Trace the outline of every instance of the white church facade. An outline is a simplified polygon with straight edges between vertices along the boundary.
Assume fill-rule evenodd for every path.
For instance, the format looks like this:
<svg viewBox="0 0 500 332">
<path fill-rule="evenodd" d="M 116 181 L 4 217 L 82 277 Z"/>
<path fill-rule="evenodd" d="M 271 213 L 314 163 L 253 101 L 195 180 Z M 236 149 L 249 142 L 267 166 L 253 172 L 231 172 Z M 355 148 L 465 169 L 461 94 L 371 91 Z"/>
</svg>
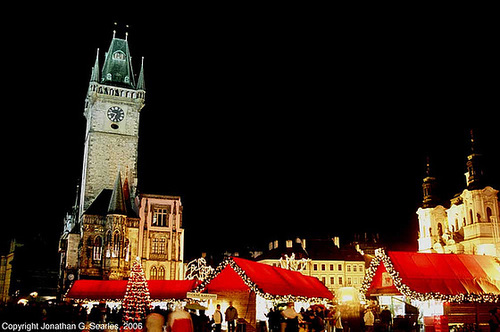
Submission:
<svg viewBox="0 0 500 332">
<path fill-rule="evenodd" d="M 419 224 L 418 251 L 428 253 L 434 252 L 443 253 L 490 255 L 497 256 L 500 252 L 500 227 L 499 223 L 500 209 L 498 198 L 499 191 L 487 185 L 483 172 L 482 155 L 475 151 L 473 136 L 471 137 L 472 149 L 471 153 L 467 158 L 467 170 L 465 174 L 467 187 L 449 201 L 449 207 L 442 206 L 435 195 L 436 179 L 432 176 L 428 164 L 426 176 L 423 181 L 423 203 L 417 212 Z"/>
</svg>

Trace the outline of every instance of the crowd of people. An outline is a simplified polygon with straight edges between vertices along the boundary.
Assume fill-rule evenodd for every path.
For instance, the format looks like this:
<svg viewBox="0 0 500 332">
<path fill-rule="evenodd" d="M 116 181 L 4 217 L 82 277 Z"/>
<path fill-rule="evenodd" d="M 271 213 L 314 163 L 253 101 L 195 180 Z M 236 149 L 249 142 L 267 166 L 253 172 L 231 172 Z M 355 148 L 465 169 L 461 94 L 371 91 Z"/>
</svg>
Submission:
<svg viewBox="0 0 500 332">
<path fill-rule="evenodd" d="M 61 323 L 76 324 L 93 322 L 99 324 L 105 323 L 118 325 L 122 325 L 122 310 L 108 306 L 103 302 L 99 304 L 95 304 L 89 309 L 80 303 L 62 302 L 39 302 L 33 301 L 24 306 L 11 303 L 0 305 L 0 322 L 18 323 L 27 322 Z M 217 304 L 214 313 L 209 316 L 202 310 L 191 310 L 179 307 L 168 310 L 164 310 L 157 306 L 147 315 L 141 326 L 148 331 L 166 331 L 220 332 L 224 330 L 228 332 L 237 332 L 239 318 L 237 310 L 230 301 L 229 306 L 222 312 L 220 304 Z M 335 306 L 326 307 L 322 305 L 313 305 L 306 310 L 295 311 L 293 303 L 288 303 L 285 309 L 273 308 L 266 315 L 268 320 L 267 324 L 269 332 L 326 332 L 349 331 L 349 321 L 343 321 L 339 307 Z M 389 331 L 391 323 L 391 312 L 385 308 L 379 310 L 369 307 L 361 315 L 361 327 L 363 331 Z M 375 321 L 379 322 L 378 326 L 374 326 Z"/>
<path fill-rule="evenodd" d="M 298 312 L 295 311 L 293 303 L 288 303 L 286 308 L 284 310 L 280 310 L 271 308 L 267 315 L 269 328 L 269 332 L 326 332 L 343 331 L 343 328 L 340 310 L 336 307 L 327 308 L 322 305 L 313 305 L 306 310 L 303 308 Z"/>
</svg>

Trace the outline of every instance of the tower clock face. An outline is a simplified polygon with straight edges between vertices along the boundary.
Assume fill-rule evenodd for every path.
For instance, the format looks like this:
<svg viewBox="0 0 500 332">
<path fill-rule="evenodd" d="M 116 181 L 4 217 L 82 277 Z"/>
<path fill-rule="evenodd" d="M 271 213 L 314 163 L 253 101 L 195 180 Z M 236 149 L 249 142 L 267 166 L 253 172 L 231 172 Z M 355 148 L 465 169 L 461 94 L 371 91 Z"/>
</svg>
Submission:
<svg viewBox="0 0 500 332">
<path fill-rule="evenodd" d="M 107 112 L 107 116 L 111 121 L 115 122 L 119 122 L 123 120 L 125 115 L 124 111 L 119 107 L 118 106 L 114 106 L 110 108 L 109 108 Z"/>
</svg>

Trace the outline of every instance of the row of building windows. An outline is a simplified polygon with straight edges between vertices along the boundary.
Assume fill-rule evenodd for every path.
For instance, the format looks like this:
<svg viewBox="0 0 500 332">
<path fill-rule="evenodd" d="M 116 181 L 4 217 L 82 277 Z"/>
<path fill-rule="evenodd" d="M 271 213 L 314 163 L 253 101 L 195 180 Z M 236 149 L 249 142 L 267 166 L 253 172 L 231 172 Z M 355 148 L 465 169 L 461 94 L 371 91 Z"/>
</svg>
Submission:
<svg viewBox="0 0 500 332">
<path fill-rule="evenodd" d="M 321 279 L 322 283 L 326 286 L 334 286 L 336 285 L 341 286 L 345 286 L 358 285 L 362 284 L 364 278 L 362 277 L 356 278 L 358 277 L 348 277 L 344 279 L 345 278 L 341 276 L 335 277 L 333 276 L 328 278 L 322 275 Z M 327 285 L 327 281 L 328 279 L 329 283 Z"/>
<path fill-rule="evenodd" d="M 87 247 L 92 248 L 92 259 L 95 261 L 101 261 L 103 252 L 103 250 L 106 250 L 106 257 L 118 257 L 122 256 L 123 258 L 128 257 L 129 251 L 129 242 L 128 238 L 123 239 L 122 235 L 117 231 L 114 232 L 113 237 L 110 230 L 106 234 L 104 245 L 103 244 L 103 240 L 101 236 L 95 236 L 95 238 L 89 237 L 87 240 Z"/>
<path fill-rule="evenodd" d="M 360 272 L 362 273 L 365 267 L 361 264 L 356 265 L 352 265 L 348 264 L 347 266 L 346 264 L 346 272 Z M 318 271 L 320 265 L 322 271 L 326 271 L 326 265 L 328 264 L 315 264 L 317 263 L 313 264 L 313 269 L 314 271 Z M 335 264 L 329 264 L 329 271 L 335 271 Z M 343 264 L 337 264 L 337 271 L 342 271 L 343 267 Z"/>
<path fill-rule="evenodd" d="M 113 238 L 113 242 L 111 242 L 111 232 L 108 231 L 106 237 L 106 241 L 103 247 L 102 236 L 96 236 L 93 240 L 90 236 L 87 242 L 88 247 L 92 247 L 92 259 L 95 261 L 100 261 L 102 257 L 103 249 L 106 250 L 106 257 L 120 257 L 120 251 L 123 257 L 128 256 L 129 245 L 129 241 L 126 237 L 122 244 L 120 232 L 115 232 Z M 167 254 L 167 240 L 164 236 L 160 238 L 153 238 L 151 241 L 151 254 Z"/>
</svg>

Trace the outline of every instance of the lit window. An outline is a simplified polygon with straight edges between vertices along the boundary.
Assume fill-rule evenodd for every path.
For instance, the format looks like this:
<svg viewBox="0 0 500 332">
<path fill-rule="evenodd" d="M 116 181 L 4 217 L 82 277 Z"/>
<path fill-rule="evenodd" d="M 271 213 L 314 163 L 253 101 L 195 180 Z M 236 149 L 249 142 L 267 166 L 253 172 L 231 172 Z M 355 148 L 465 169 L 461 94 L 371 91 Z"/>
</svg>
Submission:
<svg viewBox="0 0 500 332">
<path fill-rule="evenodd" d="M 168 216 L 169 218 L 169 209 L 165 208 L 155 208 L 153 213 L 152 226 L 161 227 L 169 227 Z"/>
<path fill-rule="evenodd" d="M 166 254 L 166 238 L 164 237 L 160 238 L 153 238 L 151 242 L 151 253 L 154 254 Z"/>
<path fill-rule="evenodd" d="M 119 60 L 123 61 L 127 59 L 126 58 L 125 54 L 121 51 L 117 51 L 113 53 L 113 60 Z"/>
<path fill-rule="evenodd" d="M 120 245 L 120 233 L 117 231 L 115 231 L 113 237 L 113 248 L 112 257 L 119 257 Z"/>
<path fill-rule="evenodd" d="M 102 239 L 100 236 L 96 236 L 95 241 L 94 239 L 93 254 L 93 260 L 95 261 L 99 261 L 101 260 L 102 250 Z"/>
<path fill-rule="evenodd" d="M 165 268 L 162 266 L 160 266 L 158 270 L 158 280 L 165 280 Z"/>
<path fill-rule="evenodd" d="M 157 268 L 154 266 L 153 266 L 150 271 L 150 280 L 157 280 Z"/>
</svg>

